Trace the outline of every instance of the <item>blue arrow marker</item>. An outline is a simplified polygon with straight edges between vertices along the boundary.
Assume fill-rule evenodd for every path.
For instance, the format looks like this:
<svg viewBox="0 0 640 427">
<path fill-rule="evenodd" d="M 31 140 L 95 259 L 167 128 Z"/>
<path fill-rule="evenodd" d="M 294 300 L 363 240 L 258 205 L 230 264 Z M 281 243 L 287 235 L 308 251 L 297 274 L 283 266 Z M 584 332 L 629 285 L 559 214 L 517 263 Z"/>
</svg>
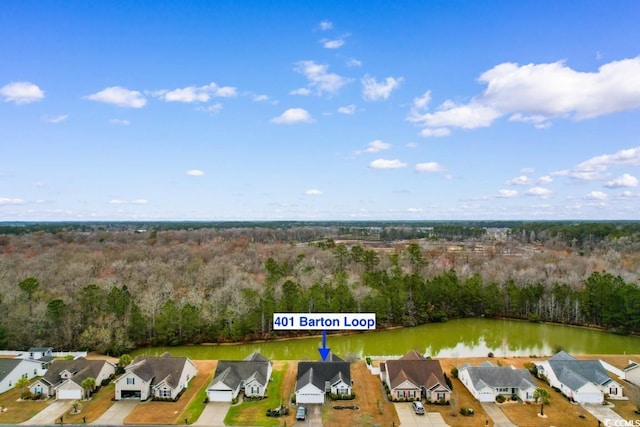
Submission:
<svg viewBox="0 0 640 427">
<path fill-rule="evenodd" d="M 327 334 L 326 330 L 322 330 L 322 348 L 319 348 L 318 350 L 321 356 L 324 362 L 327 358 L 330 352 L 330 348 L 327 348 L 326 343 Z"/>
</svg>

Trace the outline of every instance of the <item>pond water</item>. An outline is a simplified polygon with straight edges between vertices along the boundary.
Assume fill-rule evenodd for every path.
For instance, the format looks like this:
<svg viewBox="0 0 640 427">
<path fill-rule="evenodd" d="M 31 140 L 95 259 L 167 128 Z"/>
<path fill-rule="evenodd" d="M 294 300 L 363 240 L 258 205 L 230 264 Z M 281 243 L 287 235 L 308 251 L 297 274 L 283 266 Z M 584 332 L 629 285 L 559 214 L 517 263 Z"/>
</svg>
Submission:
<svg viewBox="0 0 640 427">
<path fill-rule="evenodd" d="M 533 323 L 527 321 L 484 319 L 460 319 L 408 328 L 375 331 L 346 335 L 327 335 L 327 346 L 336 354 L 342 357 L 348 354 L 354 354 L 362 358 L 366 356 L 385 356 L 402 355 L 413 349 L 431 357 L 485 357 L 491 351 L 496 357 L 509 356 L 552 355 L 559 347 L 573 354 L 640 354 L 640 337 L 615 335 L 605 332 L 584 328 L 561 325 Z M 196 360 L 227 360 L 242 359 L 255 350 L 272 360 L 316 360 L 319 356 L 318 349 L 321 345 L 321 335 L 312 337 L 254 343 L 223 345 L 204 345 L 142 348 L 135 351 L 131 355 L 159 355 L 166 351 L 175 356 L 187 356 Z"/>
</svg>

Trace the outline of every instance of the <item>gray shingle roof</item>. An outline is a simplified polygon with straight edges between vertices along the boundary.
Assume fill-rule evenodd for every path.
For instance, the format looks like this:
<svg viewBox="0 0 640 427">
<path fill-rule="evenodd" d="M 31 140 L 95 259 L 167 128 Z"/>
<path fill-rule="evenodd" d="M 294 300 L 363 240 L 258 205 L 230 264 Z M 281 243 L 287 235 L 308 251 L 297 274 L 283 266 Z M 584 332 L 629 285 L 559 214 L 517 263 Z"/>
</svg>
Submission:
<svg viewBox="0 0 640 427">
<path fill-rule="evenodd" d="M 477 390 L 481 389 L 485 385 L 491 388 L 495 388 L 504 387 L 526 389 L 536 387 L 534 379 L 527 369 L 515 369 L 508 367 L 487 366 L 485 363 L 477 367 L 463 365 L 460 369 L 466 369 L 469 373 L 472 382 Z"/>
<path fill-rule="evenodd" d="M 574 390 L 578 389 L 590 382 L 599 385 L 606 385 L 611 379 L 602 365 L 599 360 L 582 360 L 563 358 L 557 359 L 551 358 L 548 362 L 550 367 L 554 372 L 559 381 Z"/>
<path fill-rule="evenodd" d="M 223 383 L 231 389 L 234 390 L 240 385 L 242 381 L 247 381 L 253 378 L 265 387 L 269 370 L 270 361 L 260 354 L 256 352 L 241 361 L 222 360 L 218 362 L 214 377 L 209 386 L 209 388 L 219 383 Z"/>
<path fill-rule="evenodd" d="M 77 384 L 81 385 L 82 381 L 89 377 L 96 378 L 104 366 L 107 362 L 104 360 L 87 360 L 83 358 L 79 358 L 74 360 L 54 360 L 47 371 L 43 378 L 50 385 L 54 386 L 66 380 L 60 377 L 61 372 L 67 371 L 73 375 L 69 378 Z"/>
<path fill-rule="evenodd" d="M 296 385 L 296 391 L 308 384 L 312 384 L 323 391 L 325 390 L 325 384 L 328 380 L 332 384 L 339 380 L 341 380 L 350 385 L 351 381 L 350 376 L 350 363 L 343 361 L 321 361 L 319 362 L 298 362 L 298 375 Z M 338 360 L 340 358 L 334 357 L 334 360 Z"/>
<path fill-rule="evenodd" d="M 126 367 L 127 372 L 132 372 L 145 381 L 150 382 L 152 386 L 159 384 L 164 380 L 173 388 L 177 388 L 182 373 L 188 360 L 188 357 L 172 357 L 169 353 L 165 353 L 159 357 L 136 357 L 130 365 Z"/>
<path fill-rule="evenodd" d="M 0 358 L 0 381 L 2 380 L 22 362 L 22 359 L 18 359 Z"/>
</svg>

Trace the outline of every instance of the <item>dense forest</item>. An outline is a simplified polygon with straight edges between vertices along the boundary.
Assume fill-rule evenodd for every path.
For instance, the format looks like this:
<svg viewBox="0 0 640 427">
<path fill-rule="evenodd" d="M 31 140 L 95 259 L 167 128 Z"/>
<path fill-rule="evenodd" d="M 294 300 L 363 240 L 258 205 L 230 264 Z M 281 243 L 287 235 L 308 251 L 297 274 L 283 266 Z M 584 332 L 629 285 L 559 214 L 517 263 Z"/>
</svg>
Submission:
<svg viewBox="0 0 640 427">
<path fill-rule="evenodd" d="M 5 224 L 0 226 L 0 347 L 21 350 L 33 345 L 47 345 L 62 349 L 88 349 L 117 355 L 138 346 L 267 339 L 286 333 L 271 331 L 273 312 L 376 312 L 379 326 L 410 326 L 460 317 L 503 317 L 597 326 L 619 333 L 640 333 L 640 224 L 632 222 L 608 223 L 522 223 L 441 222 L 425 223 L 225 223 Z"/>
</svg>

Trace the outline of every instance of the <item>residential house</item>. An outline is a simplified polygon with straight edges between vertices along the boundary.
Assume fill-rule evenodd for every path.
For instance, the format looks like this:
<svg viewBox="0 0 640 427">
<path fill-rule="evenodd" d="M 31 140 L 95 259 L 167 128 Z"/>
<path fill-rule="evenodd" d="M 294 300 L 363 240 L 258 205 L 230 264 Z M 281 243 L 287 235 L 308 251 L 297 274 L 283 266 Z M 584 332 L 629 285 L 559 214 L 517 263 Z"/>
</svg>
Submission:
<svg viewBox="0 0 640 427">
<path fill-rule="evenodd" d="M 136 357 L 131 364 L 125 368 L 125 373 L 115 381 L 115 400 L 130 399 L 146 400 L 150 398 L 177 399 L 183 390 L 187 388 L 189 381 L 198 373 L 195 365 L 188 357 L 173 357 L 168 352 L 159 357 Z"/>
<path fill-rule="evenodd" d="M 245 396 L 264 396 L 272 371 L 272 363 L 258 352 L 255 352 L 241 361 L 222 360 L 218 361 L 217 367 L 212 381 L 207 388 L 207 394 L 209 402 L 231 402 L 238 397 L 240 391 L 244 391 Z"/>
<path fill-rule="evenodd" d="M 475 368 L 467 363 L 458 368 L 458 378 L 478 401 L 483 402 L 493 402 L 499 394 L 509 398 L 516 396 L 523 401 L 534 401 L 534 392 L 537 387 L 535 381 L 530 372 L 526 369 L 516 369 L 512 367 L 502 367 L 496 366 L 489 362 L 485 362 Z"/>
<path fill-rule="evenodd" d="M 388 360 L 380 364 L 380 372 L 381 380 L 387 385 L 392 400 L 418 400 L 425 399 L 430 402 L 449 401 L 451 396 L 451 390 L 447 384 L 439 361 L 427 359 L 414 350 L 396 360 Z"/>
<path fill-rule="evenodd" d="M 568 353 L 561 351 L 548 360 L 536 364 L 539 376 L 544 375 L 548 380 L 550 385 L 559 390 L 568 398 L 579 403 L 603 403 L 605 393 L 614 398 L 621 398 L 623 389 L 621 384 L 611 379 L 603 365 L 599 360 L 579 360 Z"/>
<path fill-rule="evenodd" d="M 622 369 L 624 374 L 624 379 L 629 382 L 638 386 L 640 386 L 640 364 L 629 359 L 629 364 Z"/>
<path fill-rule="evenodd" d="M 13 359 L 5 358 L 0 358 L 0 393 L 3 393 L 15 387 L 17 382 L 21 378 L 25 378 L 30 379 L 35 377 L 44 375 L 47 368 L 47 364 L 42 362 L 30 359 L 21 359 L 17 358 Z"/>
<path fill-rule="evenodd" d="M 28 387 L 32 394 L 40 394 L 46 397 L 50 397 L 54 396 L 58 399 L 81 399 L 84 395 L 84 390 L 81 383 L 87 378 L 94 378 L 96 387 L 99 387 L 104 381 L 115 375 L 115 365 L 105 360 L 88 360 L 84 358 L 80 358 L 73 360 L 55 360 L 52 362 L 44 376 L 33 383 Z"/>
<path fill-rule="evenodd" d="M 352 391 L 352 386 L 350 374 L 350 364 L 346 362 L 331 353 L 325 361 L 310 362 L 306 361 L 298 362 L 298 371 L 295 389 L 296 399 L 297 404 L 323 404 L 327 393 L 338 395 L 351 395 Z"/>
<path fill-rule="evenodd" d="M 50 361 L 53 357 L 53 347 L 33 347 L 28 349 L 25 356 L 29 357 L 28 358 L 37 360 L 44 359 Z"/>
</svg>

